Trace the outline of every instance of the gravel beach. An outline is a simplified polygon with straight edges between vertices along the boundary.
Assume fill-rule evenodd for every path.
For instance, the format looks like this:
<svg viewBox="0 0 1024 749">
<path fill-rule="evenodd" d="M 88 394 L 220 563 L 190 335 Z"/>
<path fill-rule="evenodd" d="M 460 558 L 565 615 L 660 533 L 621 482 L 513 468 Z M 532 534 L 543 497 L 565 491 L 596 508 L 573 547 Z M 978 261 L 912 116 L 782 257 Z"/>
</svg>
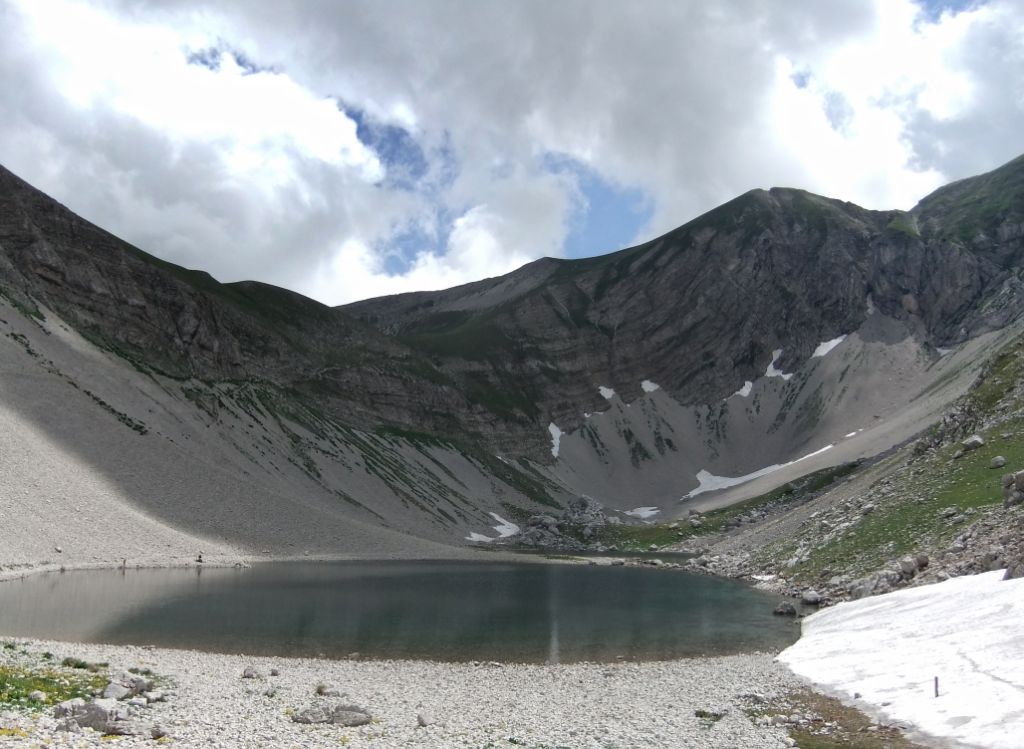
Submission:
<svg viewBox="0 0 1024 749">
<path fill-rule="evenodd" d="M 0 664 L 30 659 L 37 664 L 40 653 L 50 651 L 56 663 L 66 657 L 109 663 L 112 675 L 129 668 L 150 669 L 163 680 L 168 700 L 130 709 L 141 722 L 160 725 L 170 738 L 160 740 L 173 746 L 238 747 L 528 747 L 535 749 L 624 749 L 635 747 L 751 749 L 789 746 L 784 728 L 757 726 L 744 711 L 802 684 L 768 653 L 645 663 L 538 665 L 262 658 L 172 650 L 8 639 L 17 647 L 0 650 Z M 57 732 L 52 706 L 35 713 L 0 712 L 0 728 L 13 729 L 0 736 L 0 746 L 154 746 L 150 736 L 104 737 L 87 729 L 80 733 Z M 305 725 L 294 722 L 290 715 L 316 704 L 356 704 L 373 715 L 366 726 Z M 317 696 L 320 684 L 337 691 L 337 696 Z M 242 678 L 247 667 L 255 670 L 257 678 Z M 698 713 L 723 714 L 720 718 L 699 717 Z"/>
</svg>

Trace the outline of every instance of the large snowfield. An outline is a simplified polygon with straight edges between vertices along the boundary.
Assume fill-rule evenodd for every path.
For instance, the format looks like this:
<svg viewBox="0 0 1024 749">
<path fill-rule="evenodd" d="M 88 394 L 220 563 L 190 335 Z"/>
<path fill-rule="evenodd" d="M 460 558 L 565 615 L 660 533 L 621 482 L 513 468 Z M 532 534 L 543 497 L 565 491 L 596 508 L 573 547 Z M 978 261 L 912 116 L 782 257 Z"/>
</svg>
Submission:
<svg viewBox="0 0 1024 749">
<path fill-rule="evenodd" d="M 802 638 L 778 657 L 795 672 L 847 699 L 855 699 L 857 705 L 888 720 L 910 723 L 920 731 L 951 746 L 1014 749 L 1024 748 L 1024 579 L 1004 581 L 1001 570 L 840 604 L 804 619 Z M 935 696 L 935 677 L 938 677 L 939 697 Z"/>
</svg>

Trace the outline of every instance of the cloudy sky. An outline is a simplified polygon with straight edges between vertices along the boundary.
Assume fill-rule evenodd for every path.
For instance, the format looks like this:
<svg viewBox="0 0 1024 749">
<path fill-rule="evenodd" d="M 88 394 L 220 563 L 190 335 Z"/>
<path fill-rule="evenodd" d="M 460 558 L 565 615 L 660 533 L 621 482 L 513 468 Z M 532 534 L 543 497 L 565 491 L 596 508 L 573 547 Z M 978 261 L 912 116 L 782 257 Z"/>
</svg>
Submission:
<svg viewBox="0 0 1024 749">
<path fill-rule="evenodd" d="M 797 186 L 873 208 L 908 208 L 941 183 L 991 169 L 1024 151 L 1024 0 L 719 0 L 338 0 L 221 0 L 0 0 L 0 163 L 93 221 L 156 255 L 229 281 L 252 278 L 284 286 L 332 304 L 415 289 L 441 288 L 503 273 L 541 256 L 578 257 L 604 253 L 656 236 L 753 187 Z"/>
</svg>

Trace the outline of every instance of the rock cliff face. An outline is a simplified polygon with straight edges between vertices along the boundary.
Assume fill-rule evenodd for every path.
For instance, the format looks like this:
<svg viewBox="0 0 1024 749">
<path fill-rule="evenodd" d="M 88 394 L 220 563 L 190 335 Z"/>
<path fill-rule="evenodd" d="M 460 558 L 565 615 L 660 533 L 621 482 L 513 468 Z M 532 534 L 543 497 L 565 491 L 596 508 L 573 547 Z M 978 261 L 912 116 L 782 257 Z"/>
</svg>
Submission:
<svg viewBox="0 0 1024 749">
<path fill-rule="evenodd" d="M 1018 315 L 1024 292 L 1020 271 L 1023 246 L 1024 159 L 1017 159 L 996 172 L 942 189 L 908 213 L 868 211 L 849 204 L 790 189 L 754 190 L 656 240 L 618 253 L 582 261 L 540 260 L 509 275 L 442 292 L 409 294 L 356 303 L 345 309 L 394 338 L 430 355 L 439 367 L 483 380 L 520 400 L 516 415 L 578 426 L 581 413 L 600 408 L 599 386 L 611 387 L 629 401 L 639 395 L 642 380 L 653 380 L 684 404 L 713 403 L 764 373 L 776 350 L 783 349 L 776 366 L 788 373 L 810 357 L 820 343 L 859 330 L 873 310 L 901 322 L 920 341 L 943 349 L 1003 326 Z"/>
<path fill-rule="evenodd" d="M 284 290 L 253 282 L 227 284 L 154 258 L 86 222 L 0 167 L 0 309 L 9 367 L 0 386 L 22 423 L 41 423 L 43 410 L 20 407 L 64 388 L 83 429 L 131 428 L 140 461 L 160 465 L 164 449 L 182 450 L 181 465 L 217 454 L 218 469 L 267 494 L 261 506 L 299 495 L 329 514 L 451 541 L 487 525 L 503 533 L 513 522 L 586 492 L 616 512 L 642 506 L 667 515 L 742 483 L 825 460 L 847 460 L 882 450 L 920 431 L 963 389 L 988 340 L 1018 318 L 1024 293 L 1024 156 L 989 174 L 942 188 L 909 212 L 877 212 L 792 189 L 753 190 L 651 243 L 579 262 L 543 259 L 505 276 L 444 291 L 399 295 L 333 309 Z M 151 513 L 178 528 L 217 528 L 218 537 L 244 545 L 254 537 L 223 511 L 213 523 L 201 507 L 145 493 L 100 453 L 81 442 L 74 448 Z M 311 544 L 318 551 L 336 550 L 326 538 Z M 107 415 L 85 427 L 97 408 Z"/>
</svg>

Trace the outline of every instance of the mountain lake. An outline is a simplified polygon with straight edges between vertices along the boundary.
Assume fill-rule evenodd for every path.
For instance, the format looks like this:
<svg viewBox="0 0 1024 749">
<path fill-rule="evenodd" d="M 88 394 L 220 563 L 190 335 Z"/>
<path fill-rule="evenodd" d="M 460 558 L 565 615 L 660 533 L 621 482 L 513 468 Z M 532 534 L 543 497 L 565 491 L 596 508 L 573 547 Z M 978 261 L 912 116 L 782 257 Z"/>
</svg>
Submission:
<svg viewBox="0 0 1024 749">
<path fill-rule="evenodd" d="M 420 659 L 445 661 L 560 662 L 670 659 L 702 655 L 781 650 L 796 641 L 800 631 L 791 618 L 774 616 L 771 611 L 781 599 L 732 580 L 644 568 L 532 563 L 424 561 L 266 562 L 243 569 L 221 568 L 94 570 L 39 574 L 0 584 L 0 635 L 82 642 L 146 645 L 239 654 L 342 658 Z"/>
</svg>

